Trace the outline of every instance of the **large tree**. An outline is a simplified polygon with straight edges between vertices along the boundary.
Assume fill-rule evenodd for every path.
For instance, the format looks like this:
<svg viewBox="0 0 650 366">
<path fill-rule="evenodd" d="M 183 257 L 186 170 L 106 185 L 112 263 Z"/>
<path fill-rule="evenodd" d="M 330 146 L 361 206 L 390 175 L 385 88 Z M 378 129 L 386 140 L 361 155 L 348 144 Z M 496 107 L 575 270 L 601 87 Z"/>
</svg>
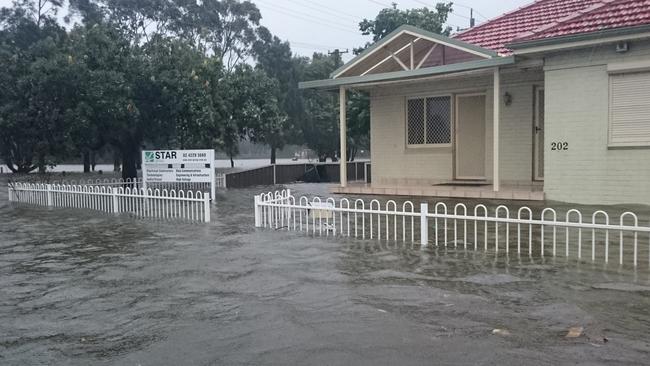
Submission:
<svg viewBox="0 0 650 366">
<path fill-rule="evenodd" d="M 260 39 L 253 45 L 257 61 L 257 68 L 263 71 L 270 77 L 277 81 L 277 86 L 274 90 L 274 95 L 280 109 L 286 117 L 286 121 L 282 125 L 284 130 L 282 134 L 273 134 L 274 138 L 270 140 L 271 156 L 271 164 L 275 163 L 276 150 L 287 143 L 302 144 L 303 138 L 299 127 L 304 115 L 302 101 L 298 87 L 298 83 L 300 76 L 301 59 L 295 58 L 292 54 L 289 42 L 280 40 L 277 36 L 273 36 L 266 30 L 261 30 Z"/>
<path fill-rule="evenodd" d="M 235 132 L 253 142 L 265 144 L 272 147 L 271 163 L 275 164 L 275 150 L 283 147 L 286 141 L 286 135 L 290 130 L 287 125 L 287 116 L 280 107 L 280 102 L 277 97 L 277 91 L 279 87 L 277 80 L 270 77 L 261 69 L 256 69 L 244 64 L 237 67 L 227 78 L 228 82 L 226 87 L 231 113 L 229 118 L 232 124 L 238 126 Z"/>
<path fill-rule="evenodd" d="M 58 2 L 40 2 L 51 7 L 35 6 L 29 1 L 16 1 L 13 8 L 3 8 L 0 12 L 0 63 L 4 66 L 0 77 L 0 153 L 8 168 L 14 172 L 26 173 L 38 168 L 42 171 L 57 158 L 65 154 L 65 134 L 64 117 L 68 93 L 65 69 L 67 60 L 62 51 L 67 36 L 65 30 L 56 23 L 53 17 Z"/>
<path fill-rule="evenodd" d="M 402 10 L 395 7 L 382 9 L 374 20 L 365 19 L 359 23 L 360 32 L 365 35 L 372 35 L 375 42 L 381 39 L 402 25 L 410 25 L 432 32 L 444 35 L 449 35 L 452 29 L 450 26 L 445 26 L 449 13 L 452 12 L 452 2 L 446 3 L 437 3 L 435 9 L 423 8 L 410 9 Z"/>
<path fill-rule="evenodd" d="M 306 145 L 317 154 L 319 161 L 324 161 L 328 158 L 336 161 L 339 148 L 339 134 L 338 117 L 339 113 L 338 96 L 334 93 L 309 89 L 302 92 L 305 113 L 303 117 L 302 132 Z M 315 80 L 328 78 L 330 73 L 342 65 L 342 61 L 338 53 L 327 55 L 315 53 L 309 61 L 303 63 L 301 72 L 303 80 Z"/>
</svg>

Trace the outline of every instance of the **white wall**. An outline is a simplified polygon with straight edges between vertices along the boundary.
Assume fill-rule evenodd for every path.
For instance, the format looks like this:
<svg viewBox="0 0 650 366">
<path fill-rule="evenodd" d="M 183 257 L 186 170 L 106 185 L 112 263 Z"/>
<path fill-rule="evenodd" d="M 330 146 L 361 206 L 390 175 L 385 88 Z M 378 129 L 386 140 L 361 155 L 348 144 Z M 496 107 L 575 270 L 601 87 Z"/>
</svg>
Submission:
<svg viewBox="0 0 650 366">
<path fill-rule="evenodd" d="M 397 85 L 385 85 L 375 87 L 369 90 L 371 95 L 371 156 L 373 167 L 373 185 L 378 186 L 432 184 L 453 179 L 453 148 L 406 148 L 406 122 L 405 101 L 406 97 L 448 94 L 486 92 L 486 171 L 488 179 L 492 178 L 493 163 L 492 156 L 493 103 L 491 70 L 484 74 L 460 77 L 453 79 L 435 80 Z M 501 105 L 501 139 L 500 148 L 501 162 L 500 171 L 502 183 L 529 183 L 532 179 L 532 137 L 533 95 L 534 85 L 542 85 L 543 73 L 539 71 L 525 71 L 511 69 L 503 71 L 501 89 L 502 93 L 509 92 L 513 97 L 512 106 Z"/>
<path fill-rule="evenodd" d="M 650 42 L 631 42 L 628 54 L 616 54 L 613 44 L 594 48 L 550 55 L 546 59 L 545 86 L 546 98 L 545 191 L 546 199 L 589 204 L 616 204 L 627 203 L 650 204 L 650 148 L 608 149 L 608 123 L 609 81 L 606 64 L 650 59 Z M 568 151 L 551 151 L 552 141 L 568 142 Z"/>
</svg>

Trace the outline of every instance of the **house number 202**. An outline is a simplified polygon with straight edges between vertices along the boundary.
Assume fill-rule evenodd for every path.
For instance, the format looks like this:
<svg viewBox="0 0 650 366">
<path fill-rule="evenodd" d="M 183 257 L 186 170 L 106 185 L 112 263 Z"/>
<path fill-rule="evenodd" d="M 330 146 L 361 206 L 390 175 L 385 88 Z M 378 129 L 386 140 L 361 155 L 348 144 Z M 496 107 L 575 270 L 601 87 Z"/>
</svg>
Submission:
<svg viewBox="0 0 650 366">
<path fill-rule="evenodd" d="M 569 149 L 568 146 L 568 142 L 552 142 L 551 145 L 551 150 L 556 151 L 565 151 Z"/>
</svg>

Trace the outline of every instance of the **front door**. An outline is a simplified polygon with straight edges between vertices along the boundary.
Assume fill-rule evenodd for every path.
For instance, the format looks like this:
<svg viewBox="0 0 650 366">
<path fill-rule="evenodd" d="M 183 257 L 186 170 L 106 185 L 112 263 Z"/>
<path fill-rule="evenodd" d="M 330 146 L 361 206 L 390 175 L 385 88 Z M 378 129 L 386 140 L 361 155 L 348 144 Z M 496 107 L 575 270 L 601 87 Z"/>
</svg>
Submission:
<svg viewBox="0 0 650 366">
<path fill-rule="evenodd" d="M 533 178 L 540 181 L 544 179 L 544 109 L 545 103 L 544 88 L 539 87 L 535 88 L 534 121 L 533 131 L 534 135 L 534 145 L 533 158 L 534 174 Z"/>
<path fill-rule="evenodd" d="M 455 153 L 456 157 L 456 179 L 469 180 L 486 180 L 486 174 L 486 98 L 484 94 L 473 94 L 469 95 L 456 95 L 456 149 Z"/>
</svg>

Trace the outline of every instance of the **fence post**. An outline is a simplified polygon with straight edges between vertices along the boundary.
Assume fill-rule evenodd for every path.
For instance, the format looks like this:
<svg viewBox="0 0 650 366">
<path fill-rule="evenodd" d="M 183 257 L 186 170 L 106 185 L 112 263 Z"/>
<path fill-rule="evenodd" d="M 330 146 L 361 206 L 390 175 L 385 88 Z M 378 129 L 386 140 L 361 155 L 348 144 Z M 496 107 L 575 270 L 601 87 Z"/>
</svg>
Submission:
<svg viewBox="0 0 650 366">
<path fill-rule="evenodd" d="M 427 246 L 428 244 L 428 217 L 427 215 L 429 211 L 428 210 L 428 203 L 421 203 L 420 210 L 420 220 L 421 232 L 420 237 L 421 235 L 421 245 L 423 246 Z"/>
<path fill-rule="evenodd" d="M 210 197 L 206 196 L 204 196 L 204 222 L 206 222 L 206 223 L 211 221 L 210 214 Z"/>
<path fill-rule="evenodd" d="M 118 201 L 117 190 L 116 188 L 111 187 L 112 198 L 113 208 L 113 213 L 117 214 L 119 211 Z"/>
<path fill-rule="evenodd" d="M 261 196 L 259 195 L 255 195 L 254 198 L 254 209 L 255 227 L 259 228 L 260 226 L 261 228 L 261 221 L 260 202 Z"/>
<path fill-rule="evenodd" d="M 47 206 L 49 207 L 53 205 L 51 184 L 47 184 L 46 186 L 47 196 Z"/>
</svg>

